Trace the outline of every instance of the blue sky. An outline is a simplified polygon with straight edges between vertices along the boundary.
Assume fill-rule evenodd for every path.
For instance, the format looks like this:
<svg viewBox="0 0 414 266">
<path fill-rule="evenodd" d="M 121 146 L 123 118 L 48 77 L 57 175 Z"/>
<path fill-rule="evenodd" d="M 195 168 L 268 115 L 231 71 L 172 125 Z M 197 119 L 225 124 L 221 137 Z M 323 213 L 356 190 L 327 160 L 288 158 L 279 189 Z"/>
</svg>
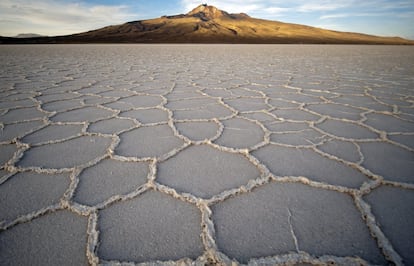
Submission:
<svg viewBox="0 0 414 266">
<path fill-rule="evenodd" d="M 184 0 L 152 0 L 148 1 L 138 0 L 123 0 L 119 1 L 109 0 L 54 0 L 40 0 L 36 1 L 28 0 L 0 0 L 0 36 L 13 36 L 19 33 L 36 33 L 46 35 L 62 35 L 81 32 L 130 21 L 159 17 L 163 15 L 173 15 L 187 12 L 201 3 L 206 3 L 231 13 L 237 13 L 244 12 L 254 17 L 308 25 L 336 30 L 358 32 L 386 36 L 401 36 L 407 38 L 414 39 L 414 0 L 283 0 L 248 0 L 242 1 L 236 0 L 212 1 Z"/>
</svg>

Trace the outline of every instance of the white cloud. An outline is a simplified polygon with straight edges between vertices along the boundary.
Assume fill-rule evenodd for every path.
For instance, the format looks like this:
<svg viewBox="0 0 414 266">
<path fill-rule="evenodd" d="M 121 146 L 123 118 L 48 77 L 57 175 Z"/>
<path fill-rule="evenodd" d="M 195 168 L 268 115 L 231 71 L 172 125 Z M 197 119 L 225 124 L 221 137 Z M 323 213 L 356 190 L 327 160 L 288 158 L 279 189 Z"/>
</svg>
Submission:
<svg viewBox="0 0 414 266">
<path fill-rule="evenodd" d="M 319 2 L 315 3 L 312 2 L 303 4 L 299 6 L 297 10 L 301 12 L 306 12 L 325 11 L 330 11 L 339 9 L 343 8 L 347 6 L 347 4 L 343 3 L 339 2 L 332 3 L 330 2 L 323 3 Z"/>
<path fill-rule="evenodd" d="M 119 5 L 115 6 L 103 5 L 89 5 L 83 2 L 73 3 L 61 1 L 42 0 L 34 2 L 27 0 L 2 0 L 0 3 L 0 35 L 9 36 L 13 36 L 19 33 L 26 33 L 31 32 L 46 35 L 61 35 L 75 33 L 94 29 L 112 24 L 119 24 L 131 20 L 137 16 L 129 12 L 127 6 Z"/>
<path fill-rule="evenodd" d="M 405 13 L 401 13 L 397 15 L 397 14 L 390 12 L 380 12 L 376 13 L 375 12 L 371 13 L 341 13 L 325 15 L 320 16 L 319 19 L 323 20 L 330 19 L 344 18 L 357 17 L 384 17 L 388 16 L 388 17 L 392 16 L 393 17 L 397 16 L 400 17 L 404 17 L 404 14 L 407 14 Z"/>
<path fill-rule="evenodd" d="M 264 9 L 265 12 L 271 14 L 280 14 L 291 11 L 292 10 L 291 8 L 279 7 L 269 7 Z"/>
<path fill-rule="evenodd" d="M 342 14 L 333 14 L 320 16 L 320 18 L 321 20 L 330 19 L 342 18 L 346 18 L 350 16 L 351 16 L 351 14 L 347 14 L 346 13 Z"/>
</svg>

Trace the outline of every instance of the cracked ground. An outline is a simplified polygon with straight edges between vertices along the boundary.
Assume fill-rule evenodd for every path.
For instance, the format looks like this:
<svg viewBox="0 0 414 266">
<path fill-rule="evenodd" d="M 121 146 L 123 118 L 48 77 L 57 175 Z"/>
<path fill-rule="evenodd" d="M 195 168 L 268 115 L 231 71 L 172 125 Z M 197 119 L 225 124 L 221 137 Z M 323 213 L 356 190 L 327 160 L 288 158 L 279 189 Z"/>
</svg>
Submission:
<svg viewBox="0 0 414 266">
<path fill-rule="evenodd" d="M 414 265 L 414 53 L 412 47 L 382 46 L 184 45 L 30 45 L 26 46 L 0 46 L 0 89 L 0 265 L 135 265 L 333 265 Z"/>
</svg>

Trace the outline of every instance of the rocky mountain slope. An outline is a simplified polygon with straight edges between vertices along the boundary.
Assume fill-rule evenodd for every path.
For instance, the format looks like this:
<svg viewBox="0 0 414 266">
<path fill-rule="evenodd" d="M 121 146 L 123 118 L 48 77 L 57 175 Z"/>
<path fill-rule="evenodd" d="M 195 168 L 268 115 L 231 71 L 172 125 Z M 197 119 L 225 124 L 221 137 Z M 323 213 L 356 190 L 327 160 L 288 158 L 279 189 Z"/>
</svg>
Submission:
<svg viewBox="0 0 414 266">
<path fill-rule="evenodd" d="M 146 20 L 129 22 L 124 24 L 111 26 L 82 33 L 64 36 L 32 38 L 1 38 L 0 42 L 5 43 L 280 43 L 335 44 L 414 44 L 414 41 L 407 40 L 397 37 L 381 37 L 357 33 L 341 32 L 301 25 L 253 18 L 245 14 L 231 14 L 208 5 L 200 5 L 188 13 Z"/>
</svg>

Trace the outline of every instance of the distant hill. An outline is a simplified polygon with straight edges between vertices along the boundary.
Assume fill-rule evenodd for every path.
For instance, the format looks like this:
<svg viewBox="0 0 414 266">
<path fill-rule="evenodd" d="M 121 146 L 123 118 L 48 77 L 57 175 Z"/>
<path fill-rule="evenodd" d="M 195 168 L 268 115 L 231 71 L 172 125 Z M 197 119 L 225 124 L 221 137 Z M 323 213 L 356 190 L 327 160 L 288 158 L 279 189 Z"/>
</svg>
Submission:
<svg viewBox="0 0 414 266">
<path fill-rule="evenodd" d="M 13 38 L 29 38 L 42 37 L 46 37 L 44 36 L 39 34 L 29 33 L 22 33 L 17 35 Z"/>
<path fill-rule="evenodd" d="M 414 41 L 408 40 L 398 37 L 382 37 L 356 33 L 334 31 L 302 25 L 253 18 L 245 14 L 232 14 L 207 5 L 200 5 L 188 13 L 146 20 L 129 22 L 121 25 L 109 26 L 99 29 L 72 35 L 50 37 L 16 38 L 0 37 L 0 43 L 128 43 L 262 43 L 277 44 L 282 43 L 327 44 L 401 44 L 414 45 Z"/>
</svg>

